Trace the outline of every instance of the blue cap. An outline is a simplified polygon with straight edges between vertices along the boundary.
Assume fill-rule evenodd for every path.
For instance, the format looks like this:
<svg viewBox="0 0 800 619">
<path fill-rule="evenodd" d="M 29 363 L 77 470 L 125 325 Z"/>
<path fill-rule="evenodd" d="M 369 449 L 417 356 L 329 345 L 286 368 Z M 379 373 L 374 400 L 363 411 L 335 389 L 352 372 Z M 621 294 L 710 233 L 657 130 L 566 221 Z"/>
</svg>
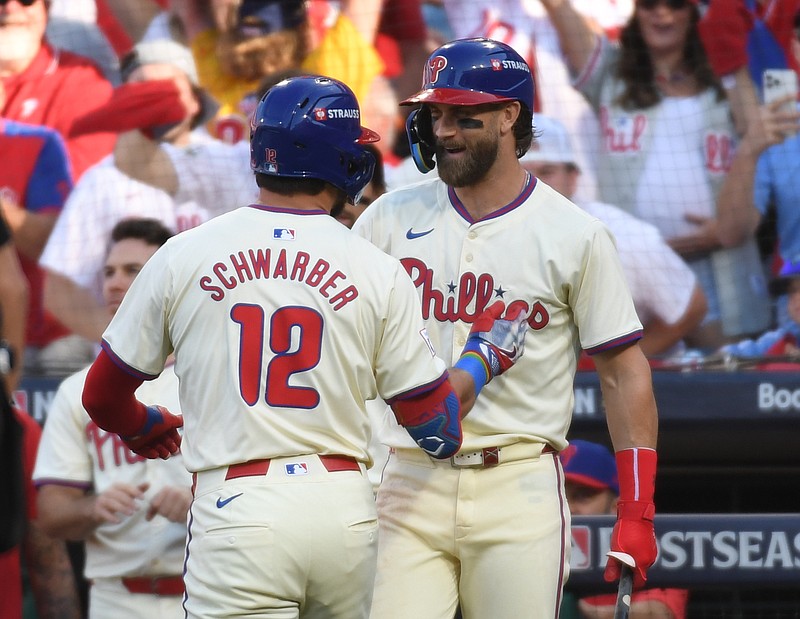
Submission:
<svg viewBox="0 0 800 619">
<path fill-rule="evenodd" d="M 560 454 L 561 463 L 564 471 L 566 480 L 581 485 L 599 489 L 610 489 L 614 494 L 619 495 L 619 485 L 615 456 L 604 445 L 582 440 L 573 440 Z"/>
<path fill-rule="evenodd" d="M 793 279 L 800 278 L 800 261 L 786 261 L 783 265 L 778 275 L 769 282 L 769 291 L 774 295 L 781 295 L 786 293 L 790 283 Z"/>
</svg>

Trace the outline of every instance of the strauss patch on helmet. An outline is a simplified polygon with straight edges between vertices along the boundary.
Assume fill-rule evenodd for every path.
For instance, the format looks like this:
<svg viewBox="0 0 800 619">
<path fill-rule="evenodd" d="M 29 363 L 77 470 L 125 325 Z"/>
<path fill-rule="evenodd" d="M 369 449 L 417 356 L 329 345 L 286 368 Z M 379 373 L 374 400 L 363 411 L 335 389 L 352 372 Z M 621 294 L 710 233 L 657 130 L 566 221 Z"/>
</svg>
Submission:
<svg viewBox="0 0 800 619">
<path fill-rule="evenodd" d="M 316 108 L 313 112 L 315 120 L 322 122 L 331 119 L 360 119 L 360 114 L 358 109 L 346 108 Z"/>
<path fill-rule="evenodd" d="M 493 70 L 511 69 L 520 70 L 530 73 L 530 69 L 527 63 L 519 61 L 513 60 L 504 60 L 492 59 L 491 63 Z"/>
</svg>

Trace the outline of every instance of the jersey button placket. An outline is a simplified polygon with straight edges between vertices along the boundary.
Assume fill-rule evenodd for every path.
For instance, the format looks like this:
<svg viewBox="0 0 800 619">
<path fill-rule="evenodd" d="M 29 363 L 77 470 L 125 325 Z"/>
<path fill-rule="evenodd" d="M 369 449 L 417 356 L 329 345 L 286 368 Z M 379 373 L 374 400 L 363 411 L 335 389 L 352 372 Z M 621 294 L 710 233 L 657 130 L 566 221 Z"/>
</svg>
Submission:
<svg viewBox="0 0 800 619">
<path fill-rule="evenodd" d="M 473 260 L 473 253 L 470 251 L 471 245 L 470 241 L 474 241 L 478 237 L 478 233 L 474 230 L 470 229 L 465 236 L 462 246 L 461 258 L 459 266 L 459 276 L 457 282 L 459 287 L 456 288 L 455 293 L 457 299 L 461 293 L 460 287 L 463 283 L 463 274 L 470 269 L 468 267 Z M 457 359 L 466 342 L 471 325 L 460 321 L 454 324 L 451 355 L 453 359 Z M 464 310 L 459 307 L 459 310 Z"/>
</svg>

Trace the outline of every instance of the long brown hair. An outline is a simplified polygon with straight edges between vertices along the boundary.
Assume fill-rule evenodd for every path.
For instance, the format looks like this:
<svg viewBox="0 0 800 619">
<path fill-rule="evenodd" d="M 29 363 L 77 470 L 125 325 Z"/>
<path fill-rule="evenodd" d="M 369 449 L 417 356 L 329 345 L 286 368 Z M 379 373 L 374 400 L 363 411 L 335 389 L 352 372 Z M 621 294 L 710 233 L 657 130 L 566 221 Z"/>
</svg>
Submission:
<svg viewBox="0 0 800 619">
<path fill-rule="evenodd" d="M 645 109 L 658 104 L 663 97 L 656 84 L 655 73 L 649 51 L 644 40 L 638 20 L 634 14 L 621 31 L 620 40 L 621 53 L 616 76 L 625 84 L 625 88 L 616 101 L 624 110 Z M 696 6 L 691 6 L 692 18 L 683 52 L 684 65 L 689 68 L 689 72 L 694 78 L 701 92 L 709 88 L 714 88 L 718 101 L 726 96 L 720 82 L 712 70 L 698 31 L 699 12 Z"/>
<path fill-rule="evenodd" d="M 256 80 L 272 73 L 293 68 L 299 68 L 307 53 L 307 41 L 306 28 L 304 24 L 294 28 L 282 30 L 255 37 L 245 37 L 234 31 L 220 33 L 216 49 L 220 64 L 226 73 L 247 80 Z"/>
</svg>

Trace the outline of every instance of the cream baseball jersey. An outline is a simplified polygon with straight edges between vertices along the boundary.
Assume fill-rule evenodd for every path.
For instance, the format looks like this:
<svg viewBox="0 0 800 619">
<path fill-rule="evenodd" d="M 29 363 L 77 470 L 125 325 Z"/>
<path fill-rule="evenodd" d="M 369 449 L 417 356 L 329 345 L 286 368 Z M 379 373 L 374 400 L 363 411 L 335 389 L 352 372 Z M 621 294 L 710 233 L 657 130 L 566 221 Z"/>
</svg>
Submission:
<svg viewBox="0 0 800 619">
<path fill-rule="evenodd" d="M 103 523 L 85 543 L 86 553 L 85 576 L 90 579 L 140 575 L 181 574 L 183 567 L 186 527 L 159 516 L 150 521 L 145 520 L 147 501 L 167 485 L 190 488 L 192 481 L 179 454 L 167 461 L 146 459 L 131 452 L 117 435 L 100 429 L 91 419 L 81 404 L 81 397 L 88 368 L 63 380 L 50 406 L 34 471 L 34 482 L 38 486 L 50 483 L 88 489 L 99 494 L 116 482 L 136 485 L 146 482 L 151 483 L 141 508 L 118 524 Z M 143 383 L 135 394 L 146 401 L 157 401 L 179 414 L 178 383 L 172 367 L 168 366 L 157 380 Z"/>
<path fill-rule="evenodd" d="M 184 422 L 183 456 L 188 470 L 195 471 L 257 459 L 307 454 L 343 454 L 368 463 L 369 420 L 363 401 L 378 396 L 388 399 L 428 388 L 440 381 L 447 367 L 434 353 L 422 322 L 418 296 L 399 262 L 352 233 L 326 213 L 253 205 L 230 212 L 170 239 L 144 266 L 104 335 L 104 349 L 135 374 L 148 378 L 159 374 L 167 356 L 174 348 Z"/>
<path fill-rule="evenodd" d="M 594 353 L 640 338 L 641 329 L 613 241 L 606 227 L 541 181 L 531 178 L 517 199 L 481 221 L 473 222 L 453 191 L 436 177 L 381 196 L 358 219 L 353 230 L 400 260 L 421 297 L 423 315 L 434 346 L 447 364 L 458 358 L 472 323 L 490 302 L 523 303 L 530 315 L 524 355 L 515 366 L 485 387 L 471 412 L 463 419 L 464 451 L 528 440 L 548 443 L 558 449 L 564 448 L 572 412 L 574 371 L 580 348 Z M 413 445 L 391 427 L 381 435 L 390 446 L 409 447 Z"/>
</svg>

